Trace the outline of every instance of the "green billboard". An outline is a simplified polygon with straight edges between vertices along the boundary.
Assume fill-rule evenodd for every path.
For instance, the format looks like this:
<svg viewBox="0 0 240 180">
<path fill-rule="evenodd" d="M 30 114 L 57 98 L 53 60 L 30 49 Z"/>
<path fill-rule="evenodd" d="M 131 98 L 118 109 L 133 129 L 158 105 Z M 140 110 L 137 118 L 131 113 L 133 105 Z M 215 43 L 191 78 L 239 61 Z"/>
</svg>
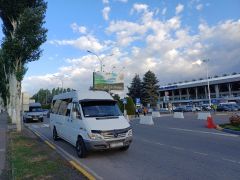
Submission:
<svg viewBox="0 0 240 180">
<path fill-rule="evenodd" d="M 111 72 L 113 73 L 101 72 L 94 72 L 93 75 L 93 88 L 96 90 L 124 90 L 124 74 L 122 73 L 116 74 L 118 73 Z"/>
</svg>

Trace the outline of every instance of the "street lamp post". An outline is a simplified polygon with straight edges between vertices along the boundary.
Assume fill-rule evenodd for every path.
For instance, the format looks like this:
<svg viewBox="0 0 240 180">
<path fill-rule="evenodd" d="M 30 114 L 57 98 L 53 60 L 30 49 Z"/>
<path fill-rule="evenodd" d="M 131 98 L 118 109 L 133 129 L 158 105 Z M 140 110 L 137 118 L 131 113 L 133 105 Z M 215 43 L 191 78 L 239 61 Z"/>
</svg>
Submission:
<svg viewBox="0 0 240 180">
<path fill-rule="evenodd" d="M 103 62 L 103 58 L 100 58 L 99 55 L 98 55 L 95 53 L 89 50 L 87 50 L 87 52 L 96 56 L 100 62 L 101 69 L 100 70 L 102 73 L 103 71 L 103 65 L 104 67 Z M 108 55 L 107 55 L 104 57 L 108 56 L 112 56 L 115 54 L 110 54 Z"/>
<path fill-rule="evenodd" d="M 209 104 L 211 107 L 211 101 L 210 88 L 209 79 L 209 75 L 208 64 L 210 60 L 208 59 L 204 59 L 202 62 L 206 63 L 207 73 L 207 80 L 208 92 L 208 96 Z"/>
<path fill-rule="evenodd" d="M 87 50 L 87 52 L 92 54 L 96 56 L 100 62 L 101 73 L 102 71 L 103 73 L 103 63 L 101 58 L 95 53 L 89 50 Z"/>
</svg>

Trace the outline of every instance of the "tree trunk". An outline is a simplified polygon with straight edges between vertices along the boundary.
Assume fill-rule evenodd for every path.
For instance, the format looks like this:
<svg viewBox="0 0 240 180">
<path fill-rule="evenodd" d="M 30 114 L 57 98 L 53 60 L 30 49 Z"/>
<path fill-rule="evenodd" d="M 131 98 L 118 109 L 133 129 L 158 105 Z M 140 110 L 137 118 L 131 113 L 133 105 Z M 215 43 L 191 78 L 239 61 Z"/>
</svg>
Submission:
<svg viewBox="0 0 240 180">
<path fill-rule="evenodd" d="M 16 80 L 16 96 L 15 101 L 16 113 L 16 117 L 17 131 L 19 131 L 19 133 L 22 129 L 22 119 L 21 108 L 22 110 L 21 105 L 22 107 L 21 98 L 21 82 L 20 82 Z"/>
<path fill-rule="evenodd" d="M 16 76 L 17 75 L 14 74 L 10 75 L 9 84 L 10 95 L 9 110 L 9 114 L 12 120 L 12 123 L 17 125 L 17 131 L 21 131 L 21 99 L 20 101 L 21 95 L 21 82 L 17 81 Z"/>
</svg>

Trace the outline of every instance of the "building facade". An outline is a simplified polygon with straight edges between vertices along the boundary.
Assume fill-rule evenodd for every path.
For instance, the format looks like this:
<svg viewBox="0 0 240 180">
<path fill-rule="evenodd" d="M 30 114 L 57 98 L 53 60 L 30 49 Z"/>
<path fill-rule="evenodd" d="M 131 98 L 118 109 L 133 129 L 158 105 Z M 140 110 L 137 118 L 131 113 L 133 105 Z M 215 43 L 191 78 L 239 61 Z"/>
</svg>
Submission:
<svg viewBox="0 0 240 180">
<path fill-rule="evenodd" d="M 236 74 L 234 75 L 228 75 L 220 77 L 209 78 L 209 79 L 194 80 L 190 82 L 177 83 L 169 85 L 164 86 L 160 86 L 159 95 L 159 99 L 160 107 L 166 107 L 170 103 L 176 106 L 181 105 L 186 105 L 193 104 L 198 105 L 205 104 L 209 104 L 208 89 L 208 82 L 209 82 L 211 102 L 213 104 L 218 104 L 222 102 L 235 102 L 240 103 L 240 74 Z"/>
</svg>

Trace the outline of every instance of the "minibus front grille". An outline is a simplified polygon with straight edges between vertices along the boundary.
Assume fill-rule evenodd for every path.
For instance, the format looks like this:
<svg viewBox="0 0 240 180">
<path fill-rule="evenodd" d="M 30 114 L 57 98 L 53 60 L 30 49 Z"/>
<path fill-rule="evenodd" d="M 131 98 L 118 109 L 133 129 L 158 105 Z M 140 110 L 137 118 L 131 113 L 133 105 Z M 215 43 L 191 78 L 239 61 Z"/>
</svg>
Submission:
<svg viewBox="0 0 240 180">
<path fill-rule="evenodd" d="M 114 130 L 108 131 L 92 130 L 92 133 L 97 133 L 102 135 L 104 139 L 108 140 L 110 139 L 125 138 L 129 129 L 131 129 L 130 126 L 129 128 Z"/>
<path fill-rule="evenodd" d="M 103 139 L 109 139 L 122 138 L 126 137 L 126 134 L 128 133 L 122 133 L 118 134 L 114 133 L 116 134 L 112 133 L 104 133 L 101 135 L 105 138 Z"/>
</svg>

